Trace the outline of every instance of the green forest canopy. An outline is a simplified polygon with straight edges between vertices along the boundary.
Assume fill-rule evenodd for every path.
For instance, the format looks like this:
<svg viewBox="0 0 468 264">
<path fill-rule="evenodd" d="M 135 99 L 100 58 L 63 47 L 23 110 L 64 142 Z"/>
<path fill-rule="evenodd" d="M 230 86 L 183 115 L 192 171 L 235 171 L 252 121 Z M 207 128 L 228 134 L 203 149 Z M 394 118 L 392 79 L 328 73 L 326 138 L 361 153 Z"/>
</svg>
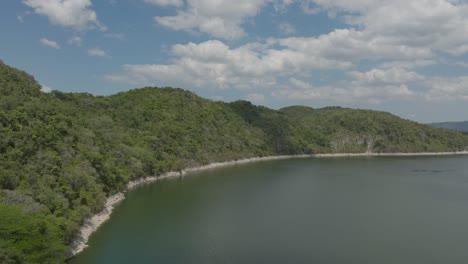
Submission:
<svg viewBox="0 0 468 264">
<path fill-rule="evenodd" d="M 85 218 L 100 210 L 107 197 L 123 190 L 130 180 L 215 162 L 270 155 L 352 152 L 432 152 L 466 150 L 468 146 L 468 136 L 458 132 L 432 127 L 403 119 L 385 112 L 332 107 L 317 109 L 296 105 L 275 111 L 243 100 L 229 103 L 209 101 L 183 89 L 146 87 L 108 96 L 95 96 L 86 93 L 40 92 L 41 87 L 29 74 L 0 63 L 0 263 L 62 263 L 67 255 L 67 248 Z"/>
</svg>

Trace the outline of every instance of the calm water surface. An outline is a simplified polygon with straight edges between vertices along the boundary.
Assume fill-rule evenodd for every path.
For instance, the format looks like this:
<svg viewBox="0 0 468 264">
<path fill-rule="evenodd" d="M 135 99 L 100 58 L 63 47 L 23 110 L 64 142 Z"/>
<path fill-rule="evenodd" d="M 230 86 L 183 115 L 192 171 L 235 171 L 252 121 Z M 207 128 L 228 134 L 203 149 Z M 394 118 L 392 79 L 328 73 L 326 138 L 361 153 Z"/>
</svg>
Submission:
<svg viewBox="0 0 468 264">
<path fill-rule="evenodd" d="M 448 157 L 395 157 L 296 159 L 262 162 L 211 170 L 192 174 L 181 179 L 168 180 L 142 187 L 128 194 L 127 199 L 115 210 L 111 220 L 93 235 L 86 250 L 71 261 L 71 263 L 182 263 L 236 263 L 342 263 L 347 264 L 384 263 L 468 263 L 468 156 L 453 156 Z"/>
</svg>

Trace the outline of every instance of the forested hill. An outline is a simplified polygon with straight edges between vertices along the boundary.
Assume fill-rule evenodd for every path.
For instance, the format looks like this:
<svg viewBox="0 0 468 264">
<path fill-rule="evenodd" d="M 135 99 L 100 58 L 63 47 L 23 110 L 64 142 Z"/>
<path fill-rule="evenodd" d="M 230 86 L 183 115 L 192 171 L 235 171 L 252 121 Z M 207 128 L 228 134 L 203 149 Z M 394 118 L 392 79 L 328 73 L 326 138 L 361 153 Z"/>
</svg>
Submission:
<svg viewBox="0 0 468 264">
<path fill-rule="evenodd" d="M 67 253 L 67 247 L 85 218 L 100 210 L 107 196 L 123 190 L 129 180 L 209 163 L 258 156 L 342 152 L 408 152 L 465 150 L 468 145 L 468 136 L 452 131 L 432 127 L 401 119 L 388 113 L 332 107 L 321 109 L 294 106 L 278 110 L 257 106 L 245 101 L 227 103 L 210 101 L 182 89 L 147 87 L 104 97 L 83 93 L 41 92 L 40 87 L 30 75 L 0 63 L 0 263 L 62 263 Z"/>
<path fill-rule="evenodd" d="M 322 138 L 325 137 L 325 142 L 330 145 L 328 151 L 337 152 L 432 152 L 447 151 L 466 148 L 466 144 L 467 136 L 461 133 L 452 131 L 446 129 L 436 128 L 415 122 L 402 119 L 389 113 L 369 110 L 360 110 L 337 107 L 328 107 L 320 109 L 315 109 L 299 106 L 295 106 L 285 108 L 280 110 L 302 126 L 302 131 L 306 134 L 313 135 L 317 135 Z"/>
</svg>

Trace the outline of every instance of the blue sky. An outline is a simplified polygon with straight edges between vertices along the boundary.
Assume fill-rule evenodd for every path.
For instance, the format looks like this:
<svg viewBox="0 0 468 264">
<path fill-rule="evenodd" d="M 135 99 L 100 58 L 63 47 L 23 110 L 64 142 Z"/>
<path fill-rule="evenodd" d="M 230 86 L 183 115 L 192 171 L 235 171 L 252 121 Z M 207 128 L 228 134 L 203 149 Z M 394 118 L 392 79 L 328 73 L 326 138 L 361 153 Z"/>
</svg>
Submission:
<svg viewBox="0 0 468 264">
<path fill-rule="evenodd" d="M 178 87 L 193 91 L 199 95 L 210 99 L 229 101 L 244 99 L 276 109 L 285 106 L 299 104 L 316 108 L 332 105 L 388 111 L 405 118 L 423 122 L 468 120 L 468 2 L 463 0 L 209 0 L 19 0 L 0 3 L 0 59 L 6 63 L 29 72 L 47 89 L 54 89 L 69 92 L 87 92 L 98 95 L 107 95 L 143 86 Z"/>
</svg>

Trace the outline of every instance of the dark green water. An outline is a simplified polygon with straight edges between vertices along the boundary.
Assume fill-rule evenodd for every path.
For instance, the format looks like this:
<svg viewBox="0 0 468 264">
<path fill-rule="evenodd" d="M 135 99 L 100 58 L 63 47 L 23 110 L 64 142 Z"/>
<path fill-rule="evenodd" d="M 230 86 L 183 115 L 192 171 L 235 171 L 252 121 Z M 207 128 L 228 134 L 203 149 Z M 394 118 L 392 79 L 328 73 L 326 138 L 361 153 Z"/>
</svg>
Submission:
<svg viewBox="0 0 468 264">
<path fill-rule="evenodd" d="M 468 263 L 468 156 L 453 156 L 448 157 L 402 157 L 298 159 L 262 162 L 201 172 L 180 179 L 168 180 L 140 188 L 128 194 L 127 199 L 115 210 L 111 219 L 92 236 L 87 249 L 70 263 L 204 263 L 324 263 L 362 264 L 367 263 L 385 264 L 390 263 Z"/>
</svg>

